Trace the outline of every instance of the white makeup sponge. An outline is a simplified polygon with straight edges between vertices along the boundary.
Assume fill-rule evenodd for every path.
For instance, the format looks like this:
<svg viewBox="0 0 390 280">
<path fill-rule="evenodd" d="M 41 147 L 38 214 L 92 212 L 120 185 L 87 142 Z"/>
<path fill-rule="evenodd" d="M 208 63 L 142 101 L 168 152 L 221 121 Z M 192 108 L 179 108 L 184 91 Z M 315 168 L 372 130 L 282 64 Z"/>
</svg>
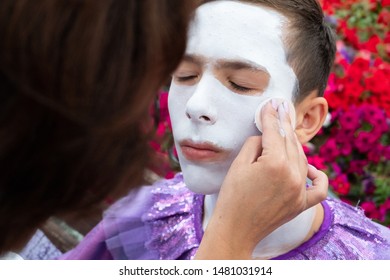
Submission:
<svg viewBox="0 0 390 280">
<path fill-rule="evenodd" d="M 292 126 L 295 131 L 296 121 L 296 114 L 294 106 L 291 102 L 282 98 L 273 98 L 278 106 L 284 102 L 285 100 L 289 106 L 289 114 Z M 255 123 L 257 128 L 261 133 L 263 132 L 262 129 L 261 112 L 262 108 L 269 102 L 271 101 L 271 98 L 269 98 L 259 104 L 255 113 Z"/>
</svg>

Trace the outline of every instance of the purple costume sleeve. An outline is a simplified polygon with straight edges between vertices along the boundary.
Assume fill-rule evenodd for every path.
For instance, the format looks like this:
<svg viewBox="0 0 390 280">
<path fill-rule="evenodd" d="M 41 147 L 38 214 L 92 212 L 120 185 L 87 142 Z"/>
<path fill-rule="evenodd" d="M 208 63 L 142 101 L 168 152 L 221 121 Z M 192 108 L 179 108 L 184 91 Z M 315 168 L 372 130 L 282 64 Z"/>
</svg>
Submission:
<svg viewBox="0 0 390 280">
<path fill-rule="evenodd" d="M 111 253 L 114 259 L 156 259 L 156 252 L 145 248 L 145 243 L 147 242 L 149 235 L 148 229 L 143 220 L 143 216 L 152 205 L 152 194 L 153 186 L 146 186 L 138 190 L 133 192 L 113 205 L 105 214 L 102 222 L 104 226 L 106 239 L 106 246 Z"/>
<path fill-rule="evenodd" d="M 202 233 L 201 230 L 201 217 L 203 201 L 203 196 L 194 194 L 185 187 L 181 174 L 177 174 L 174 179 L 157 181 L 154 185 L 142 187 L 139 191 L 132 193 L 118 202 L 106 212 L 103 222 L 106 236 L 106 245 L 114 259 L 148 260 L 155 259 L 189 259 L 193 257 L 200 242 Z"/>
<path fill-rule="evenodd" d="M 110 207 L 104 214 L 103 220 L 89 233 L 84 238 L 77 247 L 59 257 L 59 259 L 99 260 L 122 259 L 148 259 L 152 258 L 153 252 L 145 249 L 144 244 L 146 240 L 145 226 L 141 219 L 146 210 L 151 207 L 150 193 L 151 187 L 144 187 L 136 191 L 133 191 Z"/>
<path fill-rule="evenodd" d="M 102 223 L 100 223 L 90 232 L 89 232 L 76 248 L 75 248 L 61 256 L 57 259 L 68 260 L 109 260 L 113 259 L 105 244 L 105 235 Z"/>
</svg>

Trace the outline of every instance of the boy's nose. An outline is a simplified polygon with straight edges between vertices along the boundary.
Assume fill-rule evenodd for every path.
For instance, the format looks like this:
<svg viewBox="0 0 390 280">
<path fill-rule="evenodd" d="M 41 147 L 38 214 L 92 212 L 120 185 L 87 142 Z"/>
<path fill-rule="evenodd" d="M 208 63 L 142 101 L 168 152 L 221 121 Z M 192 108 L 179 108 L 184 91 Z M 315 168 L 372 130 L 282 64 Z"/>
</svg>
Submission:
<svg viewBox="0 0 390 280">
<path fill-rule="evenodd" d="M 186 107 L 186 114 L 187 118 L 193 121 L 198 123 L 202 123 L 211 125 L 215 123 L 216 121 L 216 116 L 211 107 L 207 104 L 197 104 L 191 100 L 190 100 Z"/>
<path fill-rule="evenodd" d="M 215 120 L 206 115 L 202 115 L 191 113 L 190 114 L 187 110 L 186 114 L 187 118 L 196 121 L 207 123 L 214 124 L 215 122 Z"/>
<path fill-rule="evenodd" d="M 185 113 L 188 119 L 192 121 L 197 123 L 201 123 L 209 125 L 213 125 L 216 121 L 216 116 L 217 116 L 215 107 L 213 103 L 214 103 L 213 99 L 210 93 L 204 91 L 199 87 L 198 87 L 186 104 L 186 108 Z"/>
</svg>

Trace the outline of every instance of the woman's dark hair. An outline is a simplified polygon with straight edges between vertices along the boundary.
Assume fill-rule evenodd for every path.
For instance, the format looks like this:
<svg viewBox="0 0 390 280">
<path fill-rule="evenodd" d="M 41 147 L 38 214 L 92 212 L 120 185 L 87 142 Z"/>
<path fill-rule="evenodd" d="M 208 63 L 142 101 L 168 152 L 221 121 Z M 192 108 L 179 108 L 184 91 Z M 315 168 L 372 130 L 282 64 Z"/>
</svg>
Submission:
<svg viewBox="0 0 390 280">
<path fill-rule="evenodd" d="M 148 162 L 147 129 L 143 123 L 148 116 L 148 107 L 158 90 L 178 64 L 185 49 L 187 26 L 197 1 L 163 0 L 0 0 L 0 7 L 0 253 L 21 246 L 37 227 L 50 216 L 84 212 L 91 209 L 109 195 L 116 197 L 140 184 Z"/>
</svg>

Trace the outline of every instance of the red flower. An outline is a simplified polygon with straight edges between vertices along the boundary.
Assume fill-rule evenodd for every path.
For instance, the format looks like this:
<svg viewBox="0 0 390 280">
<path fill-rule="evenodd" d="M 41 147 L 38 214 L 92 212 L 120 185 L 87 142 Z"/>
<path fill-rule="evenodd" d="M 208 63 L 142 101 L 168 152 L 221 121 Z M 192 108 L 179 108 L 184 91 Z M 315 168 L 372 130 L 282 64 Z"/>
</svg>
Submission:
<svg viewBox="0 0 390 280">
<path fill-rule="evenodd" d="M 344 93 L 342 92 L 337 92 L 333 93 L 327 92 L 329 93 L 325 93 L 325 97 L 329 104 L 329 106 L 331 109 L 344 108 L 346 107 Z"/>
<path fill-rule="evenodd" d="M 385 7 L 390 6 L 390 0 L 382 0 L 382 7 Z"/>
<path fill-rule="evenodd" d="M 381 69 L 377 69 L 373 71 L 372 72 L 372 76 L 367 78 L 365 82 L 366 85 L 368 90 L 372 91 L 374 93 L 378 93 L 385 94 L 387 90 L 388 93 L 389 80 L 388 82 L 389 76 Z"/>
<path fill-rule="evenodd" d="M 382 10 L 379 14 L 377 22 L 381 24 L 387 25 L 390 24 L 390 11 L 386 9 L 382 9 Z"/>
<path fill-rule="evenodd" d="M 377 52 L 377 47 L 381 40 L 378 35 L 374 34 L 376 35 L 371 36 L 367 42 L 361 44 L 360 47 L 361 48 L 369 51 L 375 53 Z"/>
<path fill-rule="evenodd" d="M 350 189 L 350 184 L 345 174 L 341 174 L 334 179 L 332 180 L 330 180 L 330 184 L 333 188 L 335 192 L 341 195 L 346 195 L 349 193 Z"/>
<path fill-rule="evenodd" d="M 345 36 L 345 40 L 350 43 L 353 47 L 358 48 L 359 44 L 359 39 L 357 33 L 358 35 L 357 29 L 353 28 L 349 28 L 347 23 L 346 20 L 340 19 L 339 18 L 338 32 L 339 34 L 343 34 Z"/>
<path fill-rule="evenodd" d="M 358 73 L 361 72 L 369 70 L 370 65 L 370 61 L 367 59 L 362 57 L 358 57 L 353 61 L 351 65 L 351 69 L 355 69 L 356 68 Z"/>
</svg>

